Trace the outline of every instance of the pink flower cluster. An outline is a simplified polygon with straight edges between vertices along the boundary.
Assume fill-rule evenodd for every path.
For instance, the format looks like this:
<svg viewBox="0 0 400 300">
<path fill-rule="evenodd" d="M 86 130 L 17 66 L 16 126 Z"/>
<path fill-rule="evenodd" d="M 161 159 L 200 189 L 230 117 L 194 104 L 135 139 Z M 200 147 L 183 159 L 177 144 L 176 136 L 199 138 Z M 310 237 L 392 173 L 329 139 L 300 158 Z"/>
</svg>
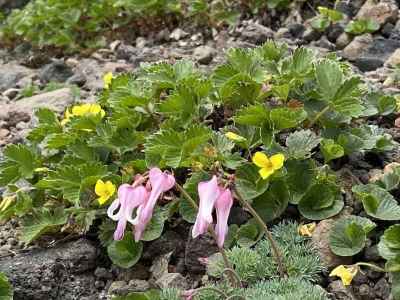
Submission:
<svg viewBox="0 0 400 300">
<path fill-rule="evenodd" d="M 229 188 L 225 188 L 219 184 L 216 176 L 214 175 L 210 181 L 200 182 L 198 185 L 198 192 L 200 200 L 199 209 L 195 224 L 192 230 L 192 234 L 193 238 L 205 233 L 213 222 L 213 218 L 212 214 L 215 207 L 217 220 L 215 229 L 217 237 L 217 243 L 218 247 L 223 248 L 225 237 L 228 231 L 228 218 L 233 202 L 232 194 Z"/>
<path fill-rule="evenodd" d="M 161 194 L 173 188 L 175 184 L 175 179 L 172 175 L 157 168 L 152 168 L 149 172 L 148 181 L 141 175 L 137 175 L 133 184 L 122 184 L 118 190 L 118 198 L 112 202 L 107 211 L 108 216 L 113 220 L 118 222 L 117 227 L 114 233 L 114 239 L 119 240 L 123 239 L 127 223 L 128 222 L 134 225 L 134 237 L 136 242 L 141 239 L 147 225 L 151 220 L 156 203 Z M 223 248 L 225 238 L 228 231 L 228 218 L 233 202 L 232 194 L 229 188 L 225 188 L 218 184 L 217 176 L 213 176 L 210 181 L 200 182 L 198 185 L 198 192 L 200 200 L 198 214 L 192 232 L 193 239 L 202 234 L 206 233 L 210 225 L 213 224 L 213 210 L 216 209 L 217 222 L 215 228 L 218 247 Z M 132 214 L 136 208 L 136 215 L 133 219 Z"/>
<path fill-rule="evenodd" d="M 163 192 L 170 190 L 175 184 L 175 180 L 173 176 L 156 168 L 152 168 L 149 172 L 149 179 L 146 184 L 143 176 L 139 175 L 135 177 L 135 181 L 132 185 L 126 184 L 121 185 L 118 190 L 118 198 L 109 206 L 107 213 L 110 218 L 115 221 L 118 221 L 117 227 L 114 233 L 114 240 L 120 240 L 123 238 L 127 222 L 131 223 L 134 227 L 134 236 L 136 242 L 140 240 L 147 225 L 151 219 L 157 200 Z M 133 220 L 132 215 L 134 208 L 136 208 L 136 216 Z"/>
</svg>

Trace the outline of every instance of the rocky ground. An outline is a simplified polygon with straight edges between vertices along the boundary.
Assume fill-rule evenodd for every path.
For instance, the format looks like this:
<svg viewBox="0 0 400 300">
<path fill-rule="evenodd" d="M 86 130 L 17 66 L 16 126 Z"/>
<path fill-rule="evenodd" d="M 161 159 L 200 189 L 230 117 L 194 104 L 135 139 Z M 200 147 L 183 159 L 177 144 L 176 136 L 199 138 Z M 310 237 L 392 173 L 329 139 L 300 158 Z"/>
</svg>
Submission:
<svg viewBox="0 0 400 300">
<path fill-rule="evenodd" d="M 315 49 L 320 55 L 333 51 L 351 63 L 360 75 L 374 87 L 392 94 L 400 94 L 400 70 L 394 67 L 400 63 L 400 36 L 399 1 L 383 0 L 379 2 L 355 0 L 342 2 L 337 6 L 349 19 L 355 16 L 372 18 L 380 24 L 380 31 L 374 34 L 366 34 L 353 38 L 344 32 L 346 21 L 333 25 L 325 34 L 312 30 L 306 17 L 313 11 L 292 11 L 281 16 L 266 15 L 240 22 L 234 29 L 197 29 L 190 26 L 182 26 L 171 31 L 165 29 L 147 37 L 137 37 L 133 43 L 122 41 L 113 41 L 108 48 L 98 50 L 89 56 L 50 57 L 42 53 L 31 51 L 28 45 L 20 45 L 12 51 L 0 50 L 0 146 L 22 142 L 27 132 L 35 123 L 32 114 L 35 109 L 43 106 L 52 108 L 61 113 L 71 104 L 77 101 L 93 101 L 97 92 L 103 88 L 102 75 L 109 71 L 116 73 L 133 71 L 141 63 L 163 60 L 172 61 L 184 58 L 195 60 L 206 71 L 212 68 L 223 60 L 225 50 L 231 47 L 254 47 L 270 39 L 287 43 L 292 47 L 303 45 Z M 196 286 L 198 279 L 193 274 L 200 276 L 204 268 L 196 259 L 216 252 L 212 241 L 205 237 L 193 244 L 186 228 L 167 229 L 163 236 L 146 247 L 143 262 L 126 271 L 111 265 L 95 237 L 91 235 L 64 240 L 48 239 L 32 247 L 18 241 L 18 222 L 14 220 L 0 226 L 0 270 L 8 274 L 14 284 L 15 300 L 40 299 L 111 299 L 111 295 L 122 295 L 134 291 L 141 291 L 151 287 L 166 287 L 177 286 L 187 288 Z M 390 289 L 388 278 L 374 271 L 358 274 L 352 290 L 344 288 L 340 281 L 326 277 L 322 284 L 331 294 L 333 299 L 389 299 Z M 342 175 L 343 180 L 366 182 L 388 163 L 399 160 L 400 154 L 395 152 L 387 157 L 351 157 L 344 163 L 354 176 Z M 320 221 L 313 239 L 328 267 L 346 262 L 330 253 L 326 236 L 332 220 Z M 372 236 L 368 246 L 362 254 L 367 261 L 380 262 L 375 240 Z M 400 131 L 392 120 L 375 120 L 400 142 Z M 347 205 L 354 213 L 360 212 L 361 208 L 348 192 Z M 242 210 L 230 216 L 236 218 L 247 218 Z"/>
</svg>

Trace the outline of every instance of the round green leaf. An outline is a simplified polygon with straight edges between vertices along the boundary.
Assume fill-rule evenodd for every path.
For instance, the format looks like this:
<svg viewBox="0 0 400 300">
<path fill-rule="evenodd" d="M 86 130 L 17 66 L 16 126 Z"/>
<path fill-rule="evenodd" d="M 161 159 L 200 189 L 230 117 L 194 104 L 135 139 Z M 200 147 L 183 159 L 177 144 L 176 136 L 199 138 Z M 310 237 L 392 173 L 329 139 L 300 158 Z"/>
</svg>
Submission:
<svg viewBox="0 0 400 300">
<path fill-rule="evenodd" d="M 147 225 L 145 230 L 141 239 L 144 241 L 151 241 L 156 239 L 160 237 L 163 231 L 165 221 L 168 219 L 168 211 L 165 211 L 158 207 L 157 206 L 151 220 L 148 225 Z"/>
<path fill-rule="evenodd" d="M 329 183 L 317 183 L 312 186 L 303 197 L 300 201 L 298 207 L 301 214 L 305 217 L 312 220 L 320 220 L 328 218 L 333 216 L 337 214 L 343 209 L 344 203 L 340 191 L 336 185 Z"/>
<path fill-rule="evenodd" d="M 345 155 L 344 150 L 342 146 L 338 144 L 335 143 L 334 140 L 330 139 L 324 139 L 321 143 L 321 151 L 324 157 L 326 163 L 334 159 L 340 158 L 341 157 Z"/>
<path fill-rule="evenodd" d="M 139 260 L 141 256 L 143 248 L 143 244 L 140 242 L 136 243 L 133 239 L 133 234 L 130 232 L 126 232 L 124 238 L 120 241 L 114 241 L 107 247 L 107 251 L 110 258 L 114 264 L 119 266 L 123 268 L 129 268 L 136 264 Z"/>
<path fill-rule="evenodd" d="M 397 224 L 390 227 L 386 230 L 385 229 L 384 236 L 385 242 L 386 244 L 389 248 L 400 249 L 400 224 Z"/>
<path fill-rule="evenodd" d="M 385 220 L 400 220 L 400 206 L 391 194 L 384 189 L 376 185 L 370 184 L 365 185 L 357 185 L 352 188 L 353 193 L 362 201 L 364 208 L 367 214 L 378 219 Z"/>
<path fill-rule="evenodd" d="M 279 217 L 286 209 L 288 205 L 289 195 L 288 188 L 284 182 L 280 180 L 271 183 L 270 187 L 265 193 L 253 200 L 253 207 L 257 212 L 261 216 L 265 222 L 269 222 Z"/>
<path fill-rule="evenodd" d="M 396 256 L 395 258 L 387 261 L 385 265 L 385 269 L 390 272 L 400 272 L 400 256 Z"/>
<path fill-rule="evenodd" d="M 342 256 L 352 256 L 360 252 L 364 248 L 366 240 L 366 233 L 362 225 L 353 218 L 349 218 L 341 219 L 336 222 L 333 227 L 330 233 L 329 240 L 330 249 L 337 255 Z"/>
<path fill-rule="evenodd" d="M 257 241 L 260 233 L 259 227 L 255 224 L 254 220 L 251 220 L 245 224 L 241 225 L 236 234 L 237 236 L 237 243 L 242 247 L 250 247 L 254 245 Z"/>
</svg>

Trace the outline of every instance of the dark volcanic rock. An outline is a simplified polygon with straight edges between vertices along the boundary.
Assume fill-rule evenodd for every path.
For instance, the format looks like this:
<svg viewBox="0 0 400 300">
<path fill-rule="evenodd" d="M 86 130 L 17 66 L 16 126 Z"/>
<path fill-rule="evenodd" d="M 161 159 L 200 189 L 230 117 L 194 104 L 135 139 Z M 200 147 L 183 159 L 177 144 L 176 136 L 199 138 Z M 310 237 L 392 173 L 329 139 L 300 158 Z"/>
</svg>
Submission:
<svg viewBox="0 0 400 300">
<path fill-rule="evenodd" d="M 71 68 L 62 61 L 55 61 L 45 66 L 44 66 L 39 75 L 40 81 L 43 83 L 48 83 L 52 81 L 60 82 L 64 82 L 68 80 L 68 78 L 69 78 L 74 75 L 74 74 Z"/>
<path fill-rule="evenodd" d="M 209 234 L 205 235 L 202 235 L 197 238 L 193 239 L 190 232 L 188 243 L 187 241 L 185 252 L 185 264 L 187 269 L 189 273 L 199 273 L 204 272 L 205 266 L 199 262 L 198 258 L 208 257 L 217 252 L 218 252 L 218 249 L 213 238 Z"/>
<path fill-rule="evenodd" d="M 61 299 L 65 300 L 70 299 L 82 299 L 79 297 L 91 295 L 95 292 L 87 287 L 94 287 L 94 276 L 85 272 L 95 269 L 96 265 L 97 252 L 95 247 L 87 240 L 82 239 L 77 241 L 67 243 L 54 248 L 37 250 L 30 253 L 6 259 L 0 262 L 0 271 L 5 273 L 8 277 L 14 289 L 14 300 L 26 300 Z"/>
</svg>

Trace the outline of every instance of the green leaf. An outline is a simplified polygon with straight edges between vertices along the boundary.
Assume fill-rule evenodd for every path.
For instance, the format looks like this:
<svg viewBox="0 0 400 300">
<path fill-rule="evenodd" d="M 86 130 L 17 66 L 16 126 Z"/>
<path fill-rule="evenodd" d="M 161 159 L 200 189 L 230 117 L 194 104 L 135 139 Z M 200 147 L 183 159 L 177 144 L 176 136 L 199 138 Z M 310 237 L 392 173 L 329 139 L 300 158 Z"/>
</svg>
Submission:
<svg viewBox="0 0 400 300">
<path fill-rule="evenodd" d="M 300 201 L 303 196 L 311 186 L 316 176 L 315 168 L 316 168 L 314 161 L 310 159 L 306 160 L 290 160 L 290 159 L 285 162 L 285 167 L 287 171 L 286 179 L 286 183 L 290 194 L 290 198 L 289 202 L 292 204 L 296 204 Z"/>
<path fill-rule="evenodd" d="M 265 122 L 269 120 L 269 113 L 267 109 L 264 105 L 260 104 L 257 104 L 245 107 L 238 111 L 234 119 L 237 124 L 246 125 L 256 126 L 261 127 Z"/>
<path fill-rule="evenodd" d="M 165 207 L 161 208 L 157 206 L 154 212 L 151 220 L 146 227 L 146 228 L 141 239 L 141 240 L 146 241 L 151 241 L 156 239 L 160 237 L 163 231 L 165 221 L 168 219 L 168 209 Z"/>
<path fill-rule="evenodd" d="M 279 217 L 286 209 L 288 205 L 289 197 L 288 187 L 286 186 L 285 182 L 279 180 L 271 183 L 269 189 L 264 193 L 253 200 L 252 206 L 263 219 L 266 222 L 270 222 L 275 219 Z"/>
<path fill-rule="evenodd" d="M 289 84 L 284 84 L 280 85 L 274 85 L 272 89 L 273 94 L 280 99 L 284 101 L 286 101 L 289 95 L 290 88 Z"/>
<path fill-rule="evenodd" d="M 127 294 L 129 295 L 113 297 L 112 300 L 152 300 L 148 295 L 147 293 L 139 292 L 136 292 L 132 293 Z"/>
<path fill-rule="evenodd" d="M 378 219 L 385 220 L 400 220 L 400 207 L 397 202 L 391 194 L 382 188 L 372 184 L 368 184 L 366 185 L 357 185 L 352 188 L 353 193 L 362 201 L 364 208 L 367 214 Z"/>
<path fill-rule="evenodd" d="M 58 207 L 52 213 L 48 208 L 43 208 L 40 210 L 35 211 L 32 215 L 27 216 L 23 221 L 23 227 L 22 231 L 21 240 L 28 244 L 42 235 L 46 233 L 51 233 L 58 230 L 60 226 L 65 224 L 68 220 L 68 216 L 65 211 L 63 207 Z"/>
<path fill-rule="evenodd" d="M 259 228 L 255 222 L 251 220 L 250 220 L 245 224 L 241 225 L 237 232 L 236 233 L 237 244 L 241 246 L 242 247 L 250 247 L 254 245 L 258 240 L 259 234 L 260 236 L 260 232 Z"/>
<path fill-rule="evenodd" d="M 339 220 L 335 223 L 330 233 L 329 240 L 330 249 L 337 255 L 342 256 L 352 256 L 360 252 L 364 248 L 366 240 L 366 234 L 371 230 L 376 227 L 375 223 L 366 218 L 355 216 L 351 216 Z"/>
<path fill-rule="evenodd" d="M 320 220 L 328 218 L 333 216 L 339 213 L 342 209 L 344 205 L 343 201 L 342 196 L 339 189 L 335 184 L 328 182 L 320 182 L 313 185 L 302 198 L 298 204 L 298 208 L 301 214 L 305 217 L 312 220 Z"/>
<path fill-rule="evenodd" d="M 248 163 L 238 168 L 236 172 L 236 185 L 239 192 L 243 198 L 247 201 L 255 198 L 262 194 L 267 190 L 268 186 L 268 180 L 263 180 L 260 176 L 258 172 L 259 168 L 252 164 Z"/>
<path fill-rule="evenodd" d="M 302 47 L 295 49 L 292 58 L 291 71 L 295 74 L 302 76 L 304 76 L 309 72 L 312 67 L 312 63 L 314 59 L 314 52 L 310 49 L 303 47 Z"/>
<path fill-rule="evenodd" d="M 145 143 L 146 160 L 149 166 L 159 165 L 162 160 L 166 165 L 174 168 L 186 166 L 187 167 L 191 165 L 190 157 L 196 153 L 211 137 L 211 133 L 208 128 L 200 126 L 192 126 L 184 132 L 178 132 L 171 129 L 167 130 L 162 130 L 148 137 L 146 144 Z"/>
<path fill-rule="evenodd" d="M 315 133 L 310 130 L 301 130 L 290 134 L 287 138 L 286 142 L 288 157 L 294 159 L 303 159 L 308 158 L 312 155 L 311 151 L 320 143 L 321 139 L 316 136 Z"/>
<path fill-rule="evenodd" d="M 304 110 L 299 108 L 295 109 L 287 108 L 283 107 L 285 108 L 276 108 L 271 110 L 270 113 L 270 118 L 273 124 L 274 129 L 279 130 L 287 129 L 296 127 L 298 125 L 302 122 L 307 118 L 307 114 Z"/>
<path fill-rule="evenodd" d="M 325 163 L 327 163 L 332 160 L 344 156 L 344 150 L 342 146 L 336 143 L 335 142 L 334 140 L 330 139 L 324 139 L 321 141 L 320 148 L 322 153 L 324 157 Z"/>
<path fill-rule="evenodd" d="M 76 206 L 80 206 L 80 197 L 82 192 L 87 188 L 92 186 L 100 179 L 108 175 L 107 167 L 99 163 L 86 163 L 88 164 L 76 165 L 62 165 L 55 171 L 50 171 L 47 176 L 36 184 L 37 188 L 54 190 L 62 192 L 65 199 L 66 199 Z"/>
<path fill-rule="evenodd" d="M 397 256 L 393 259 L 391 259 L 386 262 L 385 266 L 385 270 L 387 270 L 389 272 L 400 272 L 400 256 Z"/>
<path fill-rule="evenodd" d="M 8 279 L 5 274 L 0 272 L 0 300 L 12 300 L 13 298 L 13 290 L 11 284 L 10 284 Z"/>
<path fill-rule="evenodd" d="M 250 76 L 245 74 L 240 73 L 230 78 L 219 90 L 219 95 L 223 103 L 225 103 L 234 107 L 239 107 L 247 103 L 254 103 L 259 95 L 261 88 L 261 84 L 256 82 L 252 80 Z"/>
<path fill-rule="evenodd" d="M 137 243 L 133 240 L 133 236 L 132 232 L 126 231 L 123 239 L 119 241 L 113 241 L 107 248 L 107 252 L 112 262 L 116 265 L 123 268 L 129 268 L 135 265 L 139 260 L 141 256 L 143 249 L 143 245 L 140 241 Z"/>
<path fill-rule="evenodd" d="M 40 166 L 39 160 L 37 156 L 28 146 L 21 144 L 15 145 L 10 143 L 5 149 L 3 153 L 4 155 L 4 159 L 1 163 L 0 168 L 0 185 L 4 186 L 11 182 L 14 182 L 21 178 L 25 178 L 29 179 L 33 178 L 34 170 Z"/>
<path fill-rule="evenodd" d="M 400 240 L 400 234 L 399 236 L 400 228 L 400 224 L 395 224 L 386 229 L 384 233 L 381 237 L 380 241 L 378 245 L 378 250 L 380 255 L 387 260 L 393 260 L 400 256 L 400 246 L 399 248 Z"/>
<path fill-rule="evenodd" d="M 335 98 L 336 93 L 342 84 L 343 78 L 343 73 L 338 63 L 328 59 L 324 59 L 319 63 L 315 66 L 315 73 L 319 92 L 322 96 L 325 101 L 330 101 Z"/>
</svg>

